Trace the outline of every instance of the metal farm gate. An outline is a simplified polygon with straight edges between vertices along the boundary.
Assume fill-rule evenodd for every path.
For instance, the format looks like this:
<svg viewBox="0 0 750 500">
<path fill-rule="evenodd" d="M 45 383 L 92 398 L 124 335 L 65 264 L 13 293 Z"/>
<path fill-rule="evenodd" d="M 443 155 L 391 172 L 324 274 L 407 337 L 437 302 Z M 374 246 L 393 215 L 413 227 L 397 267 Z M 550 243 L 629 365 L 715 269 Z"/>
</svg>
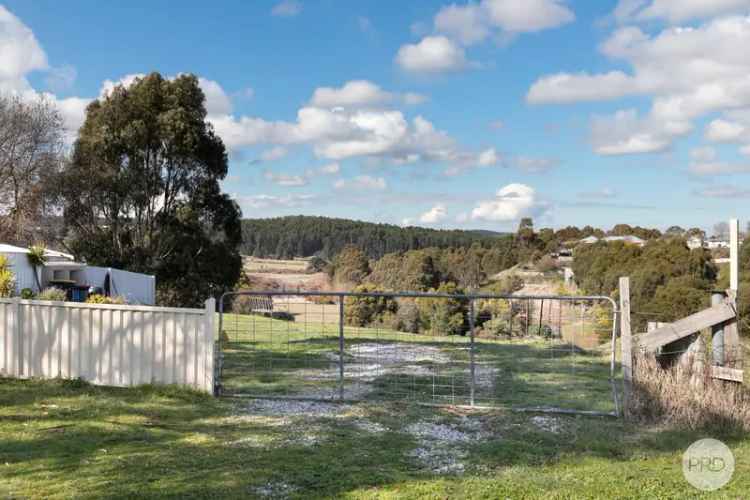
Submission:
<svg viewBox="0 0 750 500">
<path fill-rule="evenodd" d="M 232 396 L 352 401 L 373 401 L 404 400 L 437 405 L 461 405 L 618 415 L 618 367 L 615 361 L 617 312 L 615 303 L 608 297 L 578 296 L 455 295 L 430 293 L 262 292 L 225 293 L 220 302 L 220 393 Z"/>
</svg>

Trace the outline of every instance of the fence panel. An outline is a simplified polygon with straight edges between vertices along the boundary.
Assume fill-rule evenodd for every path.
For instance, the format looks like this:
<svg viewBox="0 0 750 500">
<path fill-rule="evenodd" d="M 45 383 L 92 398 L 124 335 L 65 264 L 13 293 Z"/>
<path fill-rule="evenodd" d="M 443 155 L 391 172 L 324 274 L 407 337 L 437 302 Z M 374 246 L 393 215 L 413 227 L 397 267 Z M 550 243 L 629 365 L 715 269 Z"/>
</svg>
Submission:
<svg viewBox="0 0 750 500">
<path fill-rule="evenodd" d="M 213 319 L 215 312 L 215 301 L 209 298 L 204 309 L 165 308 L 145 306 L 109 305 L 11 299 L 0 299 L 0 375 L 12 377 L 67 378 L 82 378 L 96 385 L 131 386 L 146 383 L 171 383 L 188 386 L 211 393 L 214 389 L 214 342 Z"/>
</svg>

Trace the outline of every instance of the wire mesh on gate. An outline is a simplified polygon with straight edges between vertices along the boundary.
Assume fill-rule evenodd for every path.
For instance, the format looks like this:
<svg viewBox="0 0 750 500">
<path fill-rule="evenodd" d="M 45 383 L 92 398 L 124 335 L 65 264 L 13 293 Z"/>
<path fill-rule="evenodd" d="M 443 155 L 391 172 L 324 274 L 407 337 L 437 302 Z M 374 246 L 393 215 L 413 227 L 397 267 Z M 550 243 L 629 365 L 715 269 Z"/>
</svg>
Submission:
<svg viewBox="0 0 750 500">
<path fill-rule="evenodd" d="M 605 297 L 485 295 L 459 295 L 428 293 L 240 292 L 226 295 L 221 301 L 222 389 L 226 394 L 259 397 L 336 400 L 408 400 L 422 403 L 520 408 L 549 408 L 617 414 L 617 394 L 613 390 L 617 371 L 614 365 L 614 326 L 617 319 L 613 301 Z"/>
</svg>

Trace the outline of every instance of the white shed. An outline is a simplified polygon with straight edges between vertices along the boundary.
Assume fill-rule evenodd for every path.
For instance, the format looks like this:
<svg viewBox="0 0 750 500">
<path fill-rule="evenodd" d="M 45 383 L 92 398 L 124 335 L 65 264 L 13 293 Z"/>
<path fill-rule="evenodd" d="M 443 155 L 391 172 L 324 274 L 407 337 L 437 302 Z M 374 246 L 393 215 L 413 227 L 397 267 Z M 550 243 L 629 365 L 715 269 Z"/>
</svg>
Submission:
<svg viewBox="0 0 750 500">
<path fill-rule="evenodd" d="M 34 275 L 35 271 L 28 261 L 27 255 L 30 251 L 26 248 L 18 247 L 6 244 L 0 244 L 0 254 L 5 255 L 8 259 L 10 267 L 16 278 L 16 294 L 20 294 L 20 291 L 25 288 L 30 288 L 36 292 L 38 291 L 37 280 Z M 40 276 L 40 270 L 37 270 L 37 276 Z"/>
</svg>

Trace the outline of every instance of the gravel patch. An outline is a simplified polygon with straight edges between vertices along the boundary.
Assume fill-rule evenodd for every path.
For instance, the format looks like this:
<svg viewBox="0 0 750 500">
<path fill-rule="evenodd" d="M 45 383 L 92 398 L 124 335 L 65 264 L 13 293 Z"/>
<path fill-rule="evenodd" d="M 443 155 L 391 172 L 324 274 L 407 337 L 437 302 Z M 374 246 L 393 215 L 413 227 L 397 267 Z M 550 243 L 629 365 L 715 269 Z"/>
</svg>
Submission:
<svg viewBox="0 0 750 500">
<path fill-rule="evenodd" d="M 486 437 L 480 420 L 462 417 L 458 423 L 416 422 L 405 428 L 406 432 L 417 438 L 418 446 L 409 454 L 420 466 L 436 474 L 462 474 L 466 468 L 464 460 L 469 456 L 465 446 Z"/>
<path fill-rule="evenodd" d="M 245 413 L 254 415 L 278 417 L 298 417 L 302 418 L 311 417 L 340 417 L 352 411 L 351 405 L 313 401 L 286 400 L 256 399 L 244 408 Z"/>
<path fill-rule="evenodd" d="M 353 422 L 354 426 L 359 430 L 370 433 L 375 434 L 383 433 L 388 431 L 388 428 L 379 423 L 364 419 L 358 419 Z"/>
<path fill-rule="evenodd" d="M 536 427 L 547 432 L 558 434 L 563 431 L 563 425 L 560 419 L 556 417 L 548 416 L 533 416 L 530 420 Z"/>
<path fill-rule="evenodd" d="M 278 498 L 280 499 L 287 498 L 298 489 L 296 487 L 284 482 L 270 482 L 262 486 L 253 488 L 252 487 L 251 492 L 260 497 L 269 498 Z"/>
</svg>

